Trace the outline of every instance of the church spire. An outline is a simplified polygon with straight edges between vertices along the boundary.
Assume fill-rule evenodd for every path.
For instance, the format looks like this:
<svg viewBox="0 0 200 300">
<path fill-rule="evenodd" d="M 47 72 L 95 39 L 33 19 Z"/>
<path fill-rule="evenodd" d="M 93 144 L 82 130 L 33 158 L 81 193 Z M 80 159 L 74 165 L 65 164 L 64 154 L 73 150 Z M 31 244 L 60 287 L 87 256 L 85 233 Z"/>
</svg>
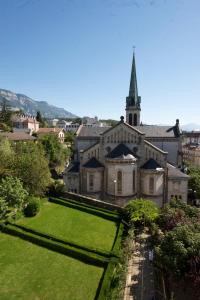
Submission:
<svg viewBox="0 0 200 300">
<path fill-rule="evenodd" d="M 131 73 L 130 83 L 129 92 L 129 97 L 134 97 L 132 98 L 137 99 L 138 95 L 137 84 L 136 69 L 135 60 L 135 53 L 133 52 L 132 68 Z"/>
<path fill-rule="evenodd" d="M 131 75 L 129 91 L 129 95 L 126 99 L 126 122 L 130 124 L 132 126 L 136 126 L 140 125 L 140 107 L 141 97 L 138 96 L 137 82 L 136 69 L 135 58 L 135 54 L 133 51 L 133 55 L 132 66 Z"/>
</svg>

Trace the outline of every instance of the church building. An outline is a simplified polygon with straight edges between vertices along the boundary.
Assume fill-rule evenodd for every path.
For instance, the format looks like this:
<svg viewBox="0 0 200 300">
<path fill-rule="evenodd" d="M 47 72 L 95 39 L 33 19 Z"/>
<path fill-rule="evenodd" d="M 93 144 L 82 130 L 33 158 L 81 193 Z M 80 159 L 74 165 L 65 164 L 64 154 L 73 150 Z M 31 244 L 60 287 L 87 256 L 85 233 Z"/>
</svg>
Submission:
<svg viewBox="0 0 200 300">
<path fill-rule="evenodd" d="M 82 125 L 78 128 L 75 144 L 75 159 L 68 168 L 65 175 L 65 179 L 67 190 L 73 192 L 90 196 L 94 198 L 111 201 L 119 205 L 124 205 L 128 200 L 139 197 L 151 199 L 157 203 L 160 207 L 169 201 L 174 197 L 187 203 L 188 176 L 180 171 L 181 163 L 181 133 L 179 127 L 179 120 L 177 120 L 174 126 L 143 125 L 140 120 L 141 106 L 141 98 L 138 94 L 135 61 L 135 56 L 133 53 L 133 59 L 130 83 L 129 94 L 126 98 L 126 117 L 121 116 L 120 120 L 114 127 L 89 127 Z"/>
</svg>

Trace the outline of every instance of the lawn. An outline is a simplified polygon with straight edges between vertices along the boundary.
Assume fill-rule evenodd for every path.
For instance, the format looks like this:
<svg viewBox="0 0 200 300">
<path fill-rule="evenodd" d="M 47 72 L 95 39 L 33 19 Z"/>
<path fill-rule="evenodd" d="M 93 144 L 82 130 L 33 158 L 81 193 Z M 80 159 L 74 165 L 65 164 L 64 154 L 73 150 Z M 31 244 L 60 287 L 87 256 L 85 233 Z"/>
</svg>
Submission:
<svg viewBox="0 0 200 300">
<path fill-rule="evenodd" d="M 23 218 L 17 223 L 31 228 L 42 231 L 48 234 L 51 234 L 57 237 L 77 243 L 83 246 L 96 248 L 109 251 L 111 250 L 114 240 L 116 234 L 117 226 L 115 222 L 107 220 L 89 213 L 84 212 L 77 209 L 67 207 L 50 202 L 45 202 L 42 207 L 40 212 L 37 216 L 30 218 Z"/>
<path fill-rule="evenodd" d="M 95 296 L 98 285 L 103 272 L 103 268 L 85 264 L 77 260 L 71 258 L 46 249 L 33 244 L 16 237 L 11 236 L 6 234 L 0 233 L 0 280 L 1 284 L 0 293 L 0 299 L 5 300 L 14 300 L 18 299 L 23 300 L 69 300 L 93 300 Z M 54 205 L 49 206 L 57 212 L 57 209 Z"/>
</svg>

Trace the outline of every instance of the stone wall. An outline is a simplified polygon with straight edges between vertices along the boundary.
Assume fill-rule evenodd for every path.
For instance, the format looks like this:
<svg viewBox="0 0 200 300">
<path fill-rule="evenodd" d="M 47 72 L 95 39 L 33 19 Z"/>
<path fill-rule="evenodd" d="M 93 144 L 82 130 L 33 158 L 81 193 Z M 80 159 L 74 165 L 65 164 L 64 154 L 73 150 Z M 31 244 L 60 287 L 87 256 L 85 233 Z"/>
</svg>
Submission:
<svg viewBox="0 0 200 300">
<path fill-rule="evenodd" d="M 64 192 L 62 195 L 62 197 L 78 201 L 81 203 L 85 203 L 93 206 L 106 209 L 112 211 L 122 212 L 123 210 L 120 206 L 113 204 L 109 203 L 99 200 L 92 198 L 77 194 L 69 192 Z"/>
</svg>

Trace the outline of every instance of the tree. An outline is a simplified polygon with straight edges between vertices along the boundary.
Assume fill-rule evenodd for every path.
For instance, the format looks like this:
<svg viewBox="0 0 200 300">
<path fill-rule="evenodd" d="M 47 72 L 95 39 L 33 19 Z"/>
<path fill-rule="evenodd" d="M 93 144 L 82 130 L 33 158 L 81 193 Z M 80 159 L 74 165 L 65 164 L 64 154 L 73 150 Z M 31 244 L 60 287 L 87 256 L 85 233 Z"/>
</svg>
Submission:
<svg viewBox="0 0 200 300">
<path fill-rule="evenodd" d="M 46 122 L 42 116 L 40 111 L 37 111 L 36 118 L 36 120 L 40 123 L 40 127 L 41 127 L 44 128 L 42 127 L 47 127 L 47 123 Z"/>
<path fill-rule="evenodd" d="M 46 134 L 48 135 L 43 136 L 40 141 L 43 146 L 47 159 L 48 157 L 50 169 L 55 169 L 57 173 L 61 173 L 64 169 L 66 162 L 71 154 L 70 149 L 64 147 L 64 145 L 60 143 L 57 136 L 50 134 Z"/>
<path fill-rule="evenodd" d="M 159 242 L 156 248 L 156 261 L 158 265 L 165 269 L 164 271 L 182 278 L 190 277 L 194 283 L 196 281 L 200 282 L 200 255 L 199 251 L 200 247 L 200 211 L 198 208 L 188 205 L 177 200 L 173 200 L 167 205 L 162 209 L 160 217 L 158 222 L 163 233 L 160 237 Z"/>
<path fill-rule="evenodd" d="M 7 99 L 3 97 L 2 99 L 0 113 L 0 127 L 6 131 L 10 131 L 10 130 L 12 126 L 11 118 L 12 114 L 11 110 L 10 109 L 10 105 L 9 107 Z"/>
<path fill-rule="evenodd" d="M 2 197 L 5 201 L 7 203 L 8 207 L 15 208 L 21 210 L 23 209 L 24 205 L 28 195 L 28 193 L 23 187 L 22 183 L 19 178 L 14 177 L 10 176 L 2 179 L 0 183 L 0 197 Z"/>
<path fill-rule="evenodd" d="M 149 200 L 144 199 L 140 198 L 142 199 L 136 199 L 129 202 L 125 209 L 127 213 L 129 222 L 131 223 L 135 223 L 141 225 L 148 225 L 153 222 L 157 219 L 159 214 L 159 210 L 156 204 L 153 202 Z"/>
<path fill-rule="evenodd" d="M 31 142 L 26 143 L 20 142 L 15 145 L 15 155 L 13 165 L 13 173 L 19 178 L 20 178 L 23 183 L 25 188 L 29 191 L 30 194 L 35 195 L 43 195 L 51 184 L 51 176 L 50 171 L 48 165 L 48 160 L 46 159 L 44 151 L 41 145 L 42 144 Z"/>
<path fill-rule="evenodd" d="M 0 159 L 0 177 L 3 176 L 12 174 L 11 166 L 14 153 L 12 149 L 11 144 L 8 139 L 3 137 L 4 138 L 0 138 Z"/>
<path fill-rule="evenodd" d="M 198 167 L 188 166 L 187 171 L 188 175 L 190 176 L 188 184 L 189 188 L 193 190 L 193 191 L 195 190 L 197 194 L 197 197 L 200 198 L 200 168 Z"/>
</svg>

